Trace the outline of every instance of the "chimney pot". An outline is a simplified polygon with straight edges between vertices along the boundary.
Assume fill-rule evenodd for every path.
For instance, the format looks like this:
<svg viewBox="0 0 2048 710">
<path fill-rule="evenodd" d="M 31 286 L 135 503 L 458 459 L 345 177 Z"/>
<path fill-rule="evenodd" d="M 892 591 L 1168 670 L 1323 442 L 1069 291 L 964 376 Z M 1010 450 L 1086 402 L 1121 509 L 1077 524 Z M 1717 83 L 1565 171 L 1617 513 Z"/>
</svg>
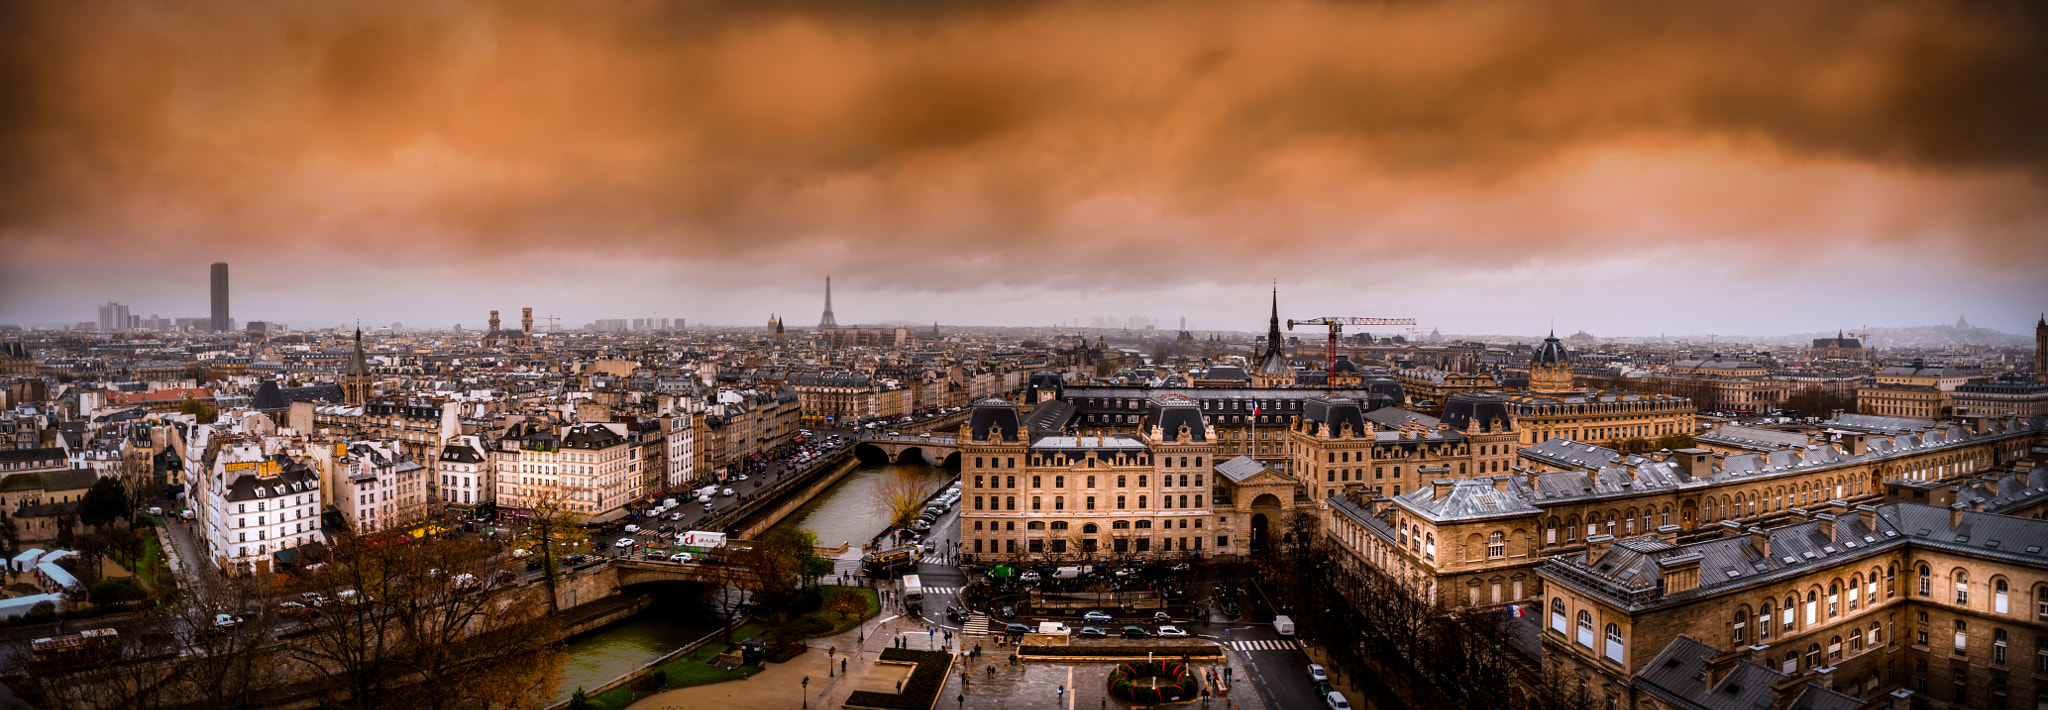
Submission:
<svg viewBox="0 0 2048 710">
<path fill-rule="evenodd" d="M 1871 505 L 1859 505 L 1855 507 L 1855 514 L 1859 523 L 1867 530 L 1875 533 L 1876 519 L 1876 507 Z"/>
<path fill-rule="evenodd" d="M 1737 649 L 1716 654 L 1705 660 L 1706 684 L 1706 689 L 1710 691 L 1717 687 L 1732 673 L 1733 669 L 1747 658 L 1747 649 Z"/>
<path fill-rule="evenodd" d="M 1433 482 L 1433 497 L 1436 499 L 1442 499 L 1446 497 L 1454 484 L 1454 479 L 1438 479 Z"/>
<path fill-rule="evenodd" d="M 1721 537 L 1724 539 L 1736 537 L 1742 533 L 1742 526 L 1738 522 L 1731 520 L 1724 520 L 1719 523 L 1721 530 Z"/>
<path fill-rule="evenodd" d="M 1678 536 L 1681 531 L 1680 526 L 1673 524 L 1668 524 L 1659 527 L 1654 530 L 1655 536 L 1664 542 L 1676 544 Z"/>
<path fill-rule="evenodd" d="M 1962 522 L 1962 516 L 1963 512 L 1967 506 L 1964 503 L 1958 502 L 1950 505 L 1950 529 L 1960 528 Z"/>
<path fill-rule="evenodd" d="M 1590 564 L 1596 561 L 1607 552 L 1614 539 L 1613 535 L 1599 534 L 1586 537 L 1587 551 L 1586 563 Z"/>
<path fill-rule="evenodd" d="M 1828 513 L 1820 513 L 1813 516 L 1819 521 L 1818 530 L 1819 534 L 1831 541 L 1836 538 L 1835 531 L 1836 516 Z"/>
<path fill-rule="evenodd" d="M 1771 557 L 1770 533 L 1761 527 L 1751 527 L 1747 531 L 1752 549 L 1765 558 Z"/>
</svg>

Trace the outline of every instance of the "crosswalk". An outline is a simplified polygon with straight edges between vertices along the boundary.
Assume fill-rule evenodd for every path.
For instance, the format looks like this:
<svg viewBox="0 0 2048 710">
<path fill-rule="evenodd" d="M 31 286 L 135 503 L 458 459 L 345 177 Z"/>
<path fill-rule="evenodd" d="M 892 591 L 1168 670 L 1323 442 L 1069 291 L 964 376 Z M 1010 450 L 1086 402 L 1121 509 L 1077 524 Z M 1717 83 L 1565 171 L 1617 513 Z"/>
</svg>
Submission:
<svg viewBox="0 0 2048 710">
<path fill-rule="evenodd" d="M 920 561 L 927 564 L 943 565 L 950 564 L 951 561 L 941 556 L 933 555 L 920 557 Z"/>
<path fill-rule="evenodd" d="M 925 594 L 956 594 L 960 588 L 954 587 L 924 587 Z"/>
<path fill-rule="evenodd" d="M 984 636 L 989 634 L 991 620 L 987 615 L 979 613 L 973 613 L 963 627 L 962 635 Z"/>
<path fill-rule="evenodd" d="M 1229 642 L 1230 646 L 1236 650 L 1241 651 L 1295 650 L 1302 647 L 1298 641 L 1289 639 L 1281 640 L 1250 640 Z"/>
</svg>

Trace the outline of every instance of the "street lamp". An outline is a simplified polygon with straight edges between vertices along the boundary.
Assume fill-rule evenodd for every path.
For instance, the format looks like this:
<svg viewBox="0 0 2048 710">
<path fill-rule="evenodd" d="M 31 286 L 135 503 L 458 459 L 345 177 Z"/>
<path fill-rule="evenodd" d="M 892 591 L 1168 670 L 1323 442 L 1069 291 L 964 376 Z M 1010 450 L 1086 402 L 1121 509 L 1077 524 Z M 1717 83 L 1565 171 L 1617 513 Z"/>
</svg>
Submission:
<svg viewBox="0 0 2048 710">
<path fill-rule="evenodd" d="M 807 690 L 808 686 L 808 676 L 804 676 L 802 679 L 802 684 L 804 691 L 802 708 L 808 708 L 808 694 Z"/>
</svg>

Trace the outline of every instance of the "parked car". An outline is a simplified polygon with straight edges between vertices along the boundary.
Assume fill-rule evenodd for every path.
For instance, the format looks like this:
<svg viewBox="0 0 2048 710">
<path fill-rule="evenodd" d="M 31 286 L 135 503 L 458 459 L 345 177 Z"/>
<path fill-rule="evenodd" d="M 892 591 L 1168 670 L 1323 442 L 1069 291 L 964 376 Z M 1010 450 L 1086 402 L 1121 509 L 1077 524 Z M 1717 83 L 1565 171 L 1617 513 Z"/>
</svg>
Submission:
<svg viewBox="0 0 2048 710">
<path fill-rule="evenodd" d="M 1036 583 L 1040 581 L 1041 577 L 1036 571 L 1026 571 L 1018 576 L 1019 581 L 1029 583 Z"/>
<path fill-rule="evenodd" d="M 1106 638 L 1110 635 L 1101 629 L 1093 627 L 1084 627 L 1078 632 L 1078 636 L 1085 638 Z"/>
<path fill-rule="evenodd" d="M 1326 681 L 1328 677 L 1327 671 L 1322 665 L 1310 663 L 1305 667 L 1309 677 L 1313 681 Z"/>
<path fill-rule="evenodd" d="M 1342 692 L 1332 691 L 1326 694 L 1325 699 L 1330 710 L 1351 710 L 1351 707 Z"/>
<path fill-rule="evenodd" d="M 1168 613 L 1164 611 L 1155 611 L 1153 618 L 1156 623 L 1171 623 L 1172 619 Z"/>
<path fill-rule="evenodd" d="M 243 618 L 224 613 L 216 614 L 214 623 L 216 628 L 221 629 L 230 629 L 244 622 Z"/>
<path fill-rule="evenodd" d="M 1084 614 L 1083 618 L 1084 622 L 1095 623 L 1106 623 L 1112 620 L 1112 616 L 1100 611 L 1091 611 Z"/>
<path fill-rule="evenodd" d="M 1019 637 L 1032 632 L 1032 628 L 1023 624 L 1011 623 L 1006 625 L 1004 632 L 1008 635 L 1014 637 Z"/>
<path fill-rule="evenodd" d="M 1143 627 L 1135 626 L 1124 626 L 1121 631 L 1122 637 L 1128 639 L 1140 639 L 1152 637 L 1152 633 Z"/>
<path fill-rule="evenodd" d="M 1164 638 L 1185 638 L 1190 636 L 1189 632 L 1170 625 L 1166 625 L 1159 627 L 1155 635 Z"/>
<path fill-rule="evenodd" d="M 1015 617 L 1015 608 L 1011 605 L 1002 605 L 998 610 L 998 616 L 1006 619 Z"/>
<path fill-rule="evenodd" d="M 721 490 L 721 495 L 726 496 L 731 496 L 735 495 L 734 489 L 728 487 Z"/>
<path fill-rule="evenodd" d="M 688 552 L 679 552 L 672 555 L 668 558 L 670 562 L 685 563 L 689 563 L 693 561 L 693 555 Z"/>
<path fill-rule="evenodd" d="M 622 549 L 632 547 L 636 542 L 635 538 L 628 537 L 618 539 L 615 543 L 615 547 Z"/>
</svg>

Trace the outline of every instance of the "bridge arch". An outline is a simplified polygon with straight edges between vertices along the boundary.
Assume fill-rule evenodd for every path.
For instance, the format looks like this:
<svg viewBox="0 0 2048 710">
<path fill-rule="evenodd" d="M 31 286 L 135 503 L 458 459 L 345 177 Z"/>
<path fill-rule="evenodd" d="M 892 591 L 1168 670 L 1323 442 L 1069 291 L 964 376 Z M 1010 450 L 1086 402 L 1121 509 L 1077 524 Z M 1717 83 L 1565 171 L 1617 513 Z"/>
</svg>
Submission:
<svg viewBox="0 0 2048 710">
<path fill-rule="evenodd" d="M 883 464 L 893 462 L 894 456 L 888 451 L 871 443 L 860 443 L 855 446 L 854 454 L 863 464 Z"/>
</svg>

